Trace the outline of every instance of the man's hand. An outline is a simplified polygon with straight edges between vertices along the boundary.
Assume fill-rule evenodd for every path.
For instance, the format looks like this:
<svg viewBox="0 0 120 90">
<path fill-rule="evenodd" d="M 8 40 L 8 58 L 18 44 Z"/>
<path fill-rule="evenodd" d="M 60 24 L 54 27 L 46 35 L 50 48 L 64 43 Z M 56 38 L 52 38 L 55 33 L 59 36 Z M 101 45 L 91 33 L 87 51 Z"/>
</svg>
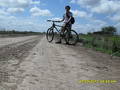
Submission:
<svg viewBox="0 0 120 90">
<path fill-rule="evenodd" d="M 59 22 L 63 22 L 61 21 L 56 21 Z"/>
</svg>

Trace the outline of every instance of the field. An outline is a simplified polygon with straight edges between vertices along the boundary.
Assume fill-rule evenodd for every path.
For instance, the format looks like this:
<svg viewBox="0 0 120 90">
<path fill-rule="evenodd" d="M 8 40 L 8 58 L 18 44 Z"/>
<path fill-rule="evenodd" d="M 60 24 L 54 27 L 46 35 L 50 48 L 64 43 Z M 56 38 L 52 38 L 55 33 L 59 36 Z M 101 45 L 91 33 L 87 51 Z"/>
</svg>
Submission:
<svg viewBox="0 0 120 90">
<path fill-rule="evenodd" d="M 101 35 L 103 36 L 99 35 L 80 35 L 80 39 L 81 38 L 85 41 L 84 46 L 86 47 L 95 49 L 95 50 L 110 54 L 117 55 L 115 56 L 120 56 L 120 51 L 119 53 L 120 50 L 120 36 L 108 36 L 104 35 L 106 36 Z M 117 51 L 118 53 L 116 53 Z"/>
</svg>

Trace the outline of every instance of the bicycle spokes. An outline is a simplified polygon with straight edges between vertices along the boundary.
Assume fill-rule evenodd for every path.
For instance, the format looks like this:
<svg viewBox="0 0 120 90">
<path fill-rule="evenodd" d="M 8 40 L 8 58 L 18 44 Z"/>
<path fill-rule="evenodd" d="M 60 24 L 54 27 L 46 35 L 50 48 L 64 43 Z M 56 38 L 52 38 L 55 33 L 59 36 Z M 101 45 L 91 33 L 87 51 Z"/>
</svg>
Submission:
<svg viewBox="0 0 120 90">
<path fill-rule="evenodd" d="M 72 31 L 66 33 L 66 42 L 72 45 L 75 45 L 76 44 L 78 40 L 78 36 L 76 32 L 74 30 L 70 30 Z"/>
</svg>

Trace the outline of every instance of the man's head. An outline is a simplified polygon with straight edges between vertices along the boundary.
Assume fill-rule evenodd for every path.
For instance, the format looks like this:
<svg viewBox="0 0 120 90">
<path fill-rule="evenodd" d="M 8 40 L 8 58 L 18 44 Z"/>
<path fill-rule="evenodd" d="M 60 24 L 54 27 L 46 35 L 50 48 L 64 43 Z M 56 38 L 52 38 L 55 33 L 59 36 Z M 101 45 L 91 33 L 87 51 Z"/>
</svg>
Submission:
<svg viewBox="0 0 120 90">
<path fill-rule="evenodd" d="M 65 6 L 65 8 L 67 12 L 70 11 L 71 6 L 70 8 L 70 6 Z"/>
</svg>

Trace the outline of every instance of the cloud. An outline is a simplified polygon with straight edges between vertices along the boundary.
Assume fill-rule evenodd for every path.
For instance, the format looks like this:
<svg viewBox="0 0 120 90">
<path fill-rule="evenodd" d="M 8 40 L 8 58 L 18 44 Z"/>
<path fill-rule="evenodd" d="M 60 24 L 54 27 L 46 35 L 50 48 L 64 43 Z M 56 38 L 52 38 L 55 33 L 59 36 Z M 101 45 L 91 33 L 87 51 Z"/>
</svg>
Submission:
<svg viewBox="0 0 120 90">
<path fill-rule="evenodd" d="M 24 0 L 0 0 L 0 7 L 3 8 L 8 9 L 5 11 L 7 11 L 11 13 L 22 12 L 27 8 L 28 8 L 32 5 L 36 5 L 40 4 L 40 1 Z"/>
<path fill-rule="evenodd" d="M 84 11 L 75 10 L 71 10 L 71 11 L 75 17 L 79 17 L 84 18 L 88 17 L 86 12 Z"/>
<path fill-rule="evenodd" d="M 101 27 L 108 25 L 107 24 L 107 22 L 97 19 L 94 19 L 89 22 L 97 27 Z M 98 26 L 98 25 L 99 25 L 100 26 Z"/>
<path fill-rule="evenodd" d="M 118 13 L 114 15 L 110 17 L 109 17 L 112 21 L 116 22 L 120 22 L 120 13 Z"/>
<path fill-rule="evenodd" d="M 76 2 L 84 6 L 86 5 L 89 6 L 94 6 L 99 4 L 100 2 L 100 0 L 79 0 Z"/>
<path fill-rule="evenodd" d="M 101 20 L 96 19 L 92 19 L 87 22 L 88 23 L 82 24 L 78 24 L 78 23 L 74 25 L 73 24 L 73 29 L 80 33 L 84 33 L 85 34 L 89 32 L 91 32 L 100 31 L 101 29 L 101 27 L 107 26 L 107 23 Z"/>
<path fill-rule="evenodd" d="M 71 0 L 70 4 L 71 3 L 75 3 L 83 6 L 84 7 L 85 7 L 88 6 L 86 7 L 98 5 L 100 1 L 101 0 Z"/>
<path fill-rule="evenodd" d="M 30 9 L 30 11 L 33 17 L 34 16 L 51 16 L 52 15 L 50 11 L 48 9 L 44 9 L 44 10 L 37 7 L 34 7 Z"/>
<path fill-rule="evenodd" d="M 31 5 L 35 5 L 40 4 L 40 1 L 24 0 L 0 0 L 0 7 L 6 9 L 5 12 L 10 13 L 17 13 L 25 11 L 25 9 L 30 7 Z"/>
<path fill-rule="evenodd" d="M 19 7 L 24 8 L 25 8 L 29 6 L 31 4 L 32 0 L 0 0 L 0 6 L 3 7 L 9 7 L 7 8 L 12 7 L 19 8 L 17 7 L 21 8 Z"/>
<path fill-rule="evenodd" d="M 14 13 L 24 12 L 24 9 L 22 8 L 9 8 L 8 7 L 7 12 Z"/>
<path fill-rule="evenodd" d="M 74 3 L 72 4 L 76 3 L 76 0 L 71 0 L 70 3 Z"/>
<path fill-rule="evenodd" d="M 40 4 L 40 1 L 32 1 L 31 4 L 38 5 Z"/>
<path fill-rule="evenodd" d="M 3 28 L 8 29 L 9 27 L 13 28 L 12 22 L 16 23 L 17 24 L 15 21 L 16 21 L 16 17 L 12 16 L 9 16 L 8 14 L 6 15 L 0 15 L 0 21 L 2 21 L 0 24 L 0 29 Z"/>
<path fill-rule="evenodd" d="M 72 0 L 71 3 L 77 4 L 83 7 L 88 9 L 88 10 L 92 12 L 99 13 L 101 14 L 102 13 L 110 14 L 111 13 L 119 12 L 120 10 L 120 1 L 118 0 Z"/>
<path fill-rule="evenodd" d="M 111 14 L 109 13 L 114 13 L 120 10 L 120 1 L 114 1 L 110 0 L 112 1 L 108 0 L 101 0 L 101 3 L 97 6 L 92 8 L 92 11 L 98 13 L 106 13 Z"/>
<path fill-rule="evenodd" d="M 94 26 L 95 25 L 88 23 L 90 24 L 77 24 L 73 26 L 73 29 L 79 33 L 82 33 L 87 34 L 88 32 L 92 32 L 99 31 L 100 30 L 100 26 L 99 28 Z"/>
<path fill-rule="evenodd" d="M 46 30 L 47 24 L 43 23 L 45 22 L 40 23 L 40 22 L 32 18 L 23 18 L 25 19 L 15 17 L 13 16 L 8 16 L 10 17 L 6 16 L 0 16 L 0 21 L 2 21 L 0 24 L 0 29 L 12 30 L 25 31 L 41 31 L 41 32 Z"/>
<path fill-rule="evenodd" d="M 27 9 L 33 6 L 34 4 L 35 6 L 40 4 L 40 1 L 26 0 L 0 0 L 0 7 L 6 9 L 5 12 L 10 13 L 18 13 L 23 12 Z M 52 13 L 48 10 L 47 9 L 43 10 L 36 7 L 32 7 L 34 8 L 30 8 L 32 9 L 30 10 L 33 16 L 50 16 L 51 14 Z"/>
<path fill-rule="evenodd" d="M 6 7 L 10 8 L 8 7 L 15 8 L 24 8 L 28 7 L 33 4 L 40 4 L 40 1 L 36 1 L 28 0 L 0 0 L 0 7 Z"/>
<path fill-rule="evenodd" d="M 0 9 L 0 16 L 2 15 L 5 16 L 9 14 L 4 10 L 4 9 Z"/>
</svg>

